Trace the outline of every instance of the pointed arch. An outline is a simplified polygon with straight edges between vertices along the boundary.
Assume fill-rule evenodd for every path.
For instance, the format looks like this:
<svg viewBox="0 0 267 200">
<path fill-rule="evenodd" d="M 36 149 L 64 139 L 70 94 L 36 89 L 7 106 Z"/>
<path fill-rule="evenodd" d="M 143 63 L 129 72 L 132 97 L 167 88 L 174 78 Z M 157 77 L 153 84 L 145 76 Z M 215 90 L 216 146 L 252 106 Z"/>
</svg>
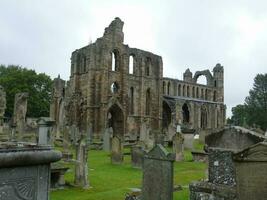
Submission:
<svg viewBox="0 0 267 200">
<path fill-rule="evenodd" d="M 189 108 L 187 104 L 188 103 L 184 103 L 182 107 L 183 118 L 183 122 L 184 124 L 188 124 L 190 121 L 190 113 Z"/>
</svg>

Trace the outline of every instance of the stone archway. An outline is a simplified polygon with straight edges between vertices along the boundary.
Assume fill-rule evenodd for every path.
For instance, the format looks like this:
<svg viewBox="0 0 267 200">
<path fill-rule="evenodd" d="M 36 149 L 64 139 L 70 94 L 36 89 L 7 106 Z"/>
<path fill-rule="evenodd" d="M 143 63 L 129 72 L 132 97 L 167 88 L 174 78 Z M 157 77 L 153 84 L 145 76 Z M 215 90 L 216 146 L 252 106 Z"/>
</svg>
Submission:
<svg viewBox="0 0 267 200">
<path fill-rule="evenodd" d="M 113 131 L 113 136 L 117 136 L 123 138 L 124 134 L 124 117 L 122 109 L 116 104 L 113 104 L 108 110 L 107 115 L 108 125 L 109 129 L 111 126 Z"/>
<path fill-rule="evenodd" d="M 163 100 L 163 104 L 162 117 L 162 128 L 164 129 L 168 129 L 168 128 L 171 123 L 172 116 L 172 112 L 170 106 L 164 101 Z"/>
</svg>

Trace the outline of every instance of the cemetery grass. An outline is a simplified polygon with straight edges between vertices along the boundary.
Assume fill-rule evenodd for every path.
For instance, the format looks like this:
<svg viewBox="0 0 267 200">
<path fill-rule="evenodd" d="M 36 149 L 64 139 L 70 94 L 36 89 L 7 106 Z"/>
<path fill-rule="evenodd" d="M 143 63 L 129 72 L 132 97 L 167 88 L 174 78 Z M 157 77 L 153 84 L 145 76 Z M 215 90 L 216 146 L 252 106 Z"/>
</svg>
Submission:
<svg viewBox="0 0 267 200">
<path fill-rule="evenodd" d="M 142 178 L 142 174 L 140 169 L 131 168 L 130 154 L 125 156 L 123 165 L 111 165 L 109 154 L 103 151 L 89 150 L 89 159 L 88 163 L 89 169 L 89 180 L 91 188 L 87 189 L 77 188 L 71 186 L 74 181 L 74 168 L 72 164 L 67 165 L 70 169 L 65 176 L 66 181 L 69 186 L 64 189 L 52 191 L 50 194 L 50 200 L 124 200 L 126 192 L 130 192 L 130 188 L 141 188 Z M 184 189 L 181 191 L 174 192 L 174 200 L 189 200 L 189 192 L 188 185 L 193 181 L 197 181 L 205 177 L 206 164 L 192 161 L 192 157 L 190 151 L 185 150 L 185 161 L 181 162 L 175 162 L 174 167 L 174 185 L 181 185 Z M 195 145 L 196 149 L 201 149 L 203 146 L 197 143 Z M 124 151 L 128 152 L 131 150 L 127 149 Z"/>
</svg>

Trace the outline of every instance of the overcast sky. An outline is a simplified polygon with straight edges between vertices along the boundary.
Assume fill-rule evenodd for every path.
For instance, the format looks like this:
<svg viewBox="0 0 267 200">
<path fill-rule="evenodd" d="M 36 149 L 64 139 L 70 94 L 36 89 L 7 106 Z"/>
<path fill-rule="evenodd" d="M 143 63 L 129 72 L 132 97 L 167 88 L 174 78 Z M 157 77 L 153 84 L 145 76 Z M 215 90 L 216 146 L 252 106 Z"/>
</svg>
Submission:
<svg viewBox="0 0 267 200">
<path fill-rule="evenodd" d="M 90 40 L 95 41 L 97 37 L 102 37 L 104 30 L 115 17 L 120 17 L 124 22 L 125 43 L 132 47 L 150 51 L 163 57 L 164 76 L 182 79 L 182 73 L 189 67 L 193 73 L 198 70 L 211 69 L 219 62 L 224 66 L 225 86 L 225 102 L 228 108 L 227 113 L 229 117 L 231 107 L 244 102 L 244 98 L 248 95 L 248 91 L 252 88 L 253 79 L 257 73 L 266 73 L 267 69 L 267 0 L 261 0 L 175 0 L 162 1 L 152 0 L 91 0 L 0 0 L 0 64 L 17 64 L 29 68 L 34 69 L 38 72 L 44 72 L 54 79 L 59 73 L 63 79 L 68 79 L 70 71 L 70 60 L 71 52 L 88 44 Z"/>
</svg>

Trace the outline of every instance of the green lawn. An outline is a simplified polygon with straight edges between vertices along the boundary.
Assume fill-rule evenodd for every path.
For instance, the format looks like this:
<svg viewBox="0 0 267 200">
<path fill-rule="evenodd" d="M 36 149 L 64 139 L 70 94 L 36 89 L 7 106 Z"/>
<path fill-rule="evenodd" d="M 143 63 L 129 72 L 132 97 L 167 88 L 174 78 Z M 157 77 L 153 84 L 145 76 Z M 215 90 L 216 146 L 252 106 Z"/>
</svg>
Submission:
<svg viewBox="0 0 267 200">
<path fill-rule="evenodd" d="M 103 151 L 99 151 L 91 150 L 89 153 L 89 179 L 91 188 L 87 190 L 71 187 L 67 188 L 63 190 L 51 191 L 51 200 L 124 200 L 125 194 L 130 191 L 129 188 L 141 188 L 142 174 L 141 170 L 132 168 L 130 161 L 130 156 L 125 156 L 124 163 L 123 165 L 111 165 L 109 154 Z M 185 162 L 176 162 L 174 168 L 174 185 L 183 185 L 183 190 L 174 193 L 174 199 L 182 200 L 185 199 L 189 199 L 189 194 L 188 185 L 191 181 L 203 179 L 205 175 L 206 164 L 200 163 L 192 162 L 192 157 L 190 152 L 186 150 L 185 155 Z M 73 166 L 69 165 L 71 168 L 71 170 L 65 174 L 66 182 L 73 183 Z M 199 144 L 196 144 L 198 148 L 200 147 Z M 125 151 L 129 151 L 128 149 Z"/>
</svg>

